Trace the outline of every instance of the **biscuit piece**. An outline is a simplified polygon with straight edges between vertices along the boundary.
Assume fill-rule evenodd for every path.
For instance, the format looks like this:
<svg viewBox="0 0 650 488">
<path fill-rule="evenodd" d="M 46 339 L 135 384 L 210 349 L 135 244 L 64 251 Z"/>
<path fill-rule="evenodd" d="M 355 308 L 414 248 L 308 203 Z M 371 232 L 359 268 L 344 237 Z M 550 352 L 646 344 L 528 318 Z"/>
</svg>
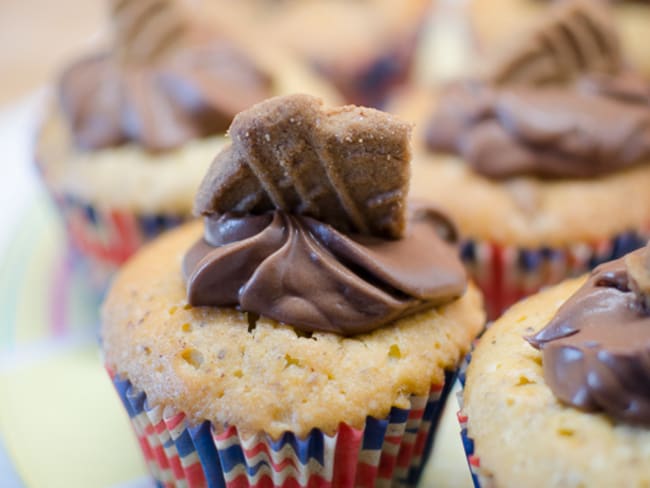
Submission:
<svg viewBox="0 0 650 488">
<path fill-rule="evenodd" d="M 267 100 L 236 116 L 230 128 L 232 143 L 217 155 L 198 192 L 195 203 L 195 212 L 204 215 L 229 212 L 256 213 L 278 208 L 290 213 L 308 215 L 342 230 L 399 239 L 404 229 L 411 155 L 409 142 L 411 126 L 388 114 L 373 109 L 351 106 L 324 110 L 319 99 L 305 95 L 292 95 Z"/>
<path fill-rule="evenodd" d="M 518 83 L 542 84 L 567 82 L 583 74 L 590 73 L 610 73 L 619 71 L 623 64 L 619 39 L 604 9 L 590 1 L 576 0 L 560 6 L 550 13 L 549 17 L 526 37 L 517 43 L 515 48 L 497 63 L 489 74 L 488 79 L 498 85 Z"/>
</svg>

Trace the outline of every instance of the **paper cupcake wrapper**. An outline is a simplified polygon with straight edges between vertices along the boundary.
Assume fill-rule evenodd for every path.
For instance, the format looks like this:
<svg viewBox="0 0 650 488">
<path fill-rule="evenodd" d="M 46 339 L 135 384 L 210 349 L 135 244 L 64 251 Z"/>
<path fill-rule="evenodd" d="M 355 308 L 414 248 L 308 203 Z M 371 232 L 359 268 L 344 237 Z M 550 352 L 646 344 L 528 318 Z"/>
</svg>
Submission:
<svg viewBox="0 0 650 488">
<path fill-rule="evenodd" d="M 462 444 L 464 450 L 474 486 L 476 488 L 482 488 L 481 479 L 482 475 L 481 471 L 480 458 L 475 454 L 474 441 L 468 434 L 468 417 L 463 409 L 463 391 L 465 387 L 466 377 L 466 371 L 471 359 L 471 352 L 465 358 L 459 369 L 458 378 L 462 388 L 457 394 L 459 409 L 457 417 L 460 427 L 460 433 Z"/>
<path fill-rule="evenodd" d="M 618 258 L 645 245 L 650 235 L 650 228 L 637 231 L 629 231 L 595 243 L 581 243 L 560 248 L 544 247 L 533 249 L 514 246 L 504 246 L 488 242 L 471 240 L 464 242 L 461 248 L 461 256 L 474 280 L 484 294 L 489 320 L 493 320 L 502 314 L 504 310 L 519 300 L 536 292 L 543 287 L 555 284 L 566 278 L 580 275 L 607 261 Z"/>
<path fill-rule="evenodd" d="M 149 470 L 159 487 L 217 487 L 222 488 L 261 487 L 332 487 L 415 486 L 420 478 L 423 466 L 431 450 L 435 429 L 447 396 L 455 378 L 455 373 L 446 373 L 443 385 L 432 385 L 429 396 L 411 396 L 411 409 L 392 408 L 388 417 L 384 419 L 367 418 L 364 428 L 357 429 L 341 423 L 337 431 L 330 436 L 315 428 L 303 439 L 288 431 L 277 441 L 262 432 L 248 437 L 240 434 L 236 426 L 230 426 L 219 432 L 207 421 L 199 425 L 191 425 L 184 413 L 158 407 L 150 407 L 144 393 L 136 389 L 127 379 L 114 375 L 109 371 L 116 389 L 128 413 Z"/>
<path fill-rule="evenodd" d="M 145 215 L 122 209 L 97 207 L 69 196 L 55 197 L 56 204 L 62 216 L 70 245 L 75 254 L 75 265 L 82 267 L 92 287 L 100 292 L 104 291 L 111 277 L 119 267 L 145 243 L 167 230 L 177 226 L 186 219 L 177 215 Z"/>
</svg>

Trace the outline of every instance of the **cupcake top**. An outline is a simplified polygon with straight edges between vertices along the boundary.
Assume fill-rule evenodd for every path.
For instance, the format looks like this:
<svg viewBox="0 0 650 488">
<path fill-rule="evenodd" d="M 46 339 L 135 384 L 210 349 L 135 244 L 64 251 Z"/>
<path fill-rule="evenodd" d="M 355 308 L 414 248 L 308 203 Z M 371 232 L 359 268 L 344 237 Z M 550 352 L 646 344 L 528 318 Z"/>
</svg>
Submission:
<svg viewBox="0 0 650 488">
<path fill-rule="evenodd" d="M 587 178 L 612 173 L 648 160 L 650 153 L 650 85 L 638 75 L 626 70 L 617 35 L 604 10 L 593 2 L 574 1 L 561 4 L 550 13 L 549 17 L 493 66 L 483 78 L 464 81 L 451 85 L 442 95 L 440 107 L 428 126 L 426 138 L 429 150 L 456 152 L 478 173 L 487 177 L 501 179 L 525 175 L 547 178 Z"/>
<path fill-rule="evenodd" d="M 648 410 L 648 335 L 641 330 L 648 327 L 648 317 L 635 303 L 629 311 L 624 308 L 636 302 L 633 294 L 609 285 L 614 277 L 599 273 L 604 282 L 598 287 L 590 277 L 567 280 L 544 290 L 512 306 L 481 337 L 468 366 L 463 397 L 463 412 L 467 417 L 468 435 L 473 441 L 476 470 L 482 486 L 514 487 L 529 486 L 561 487 L 572 486 L 598 487 L 623 486 L 643 486 L 648 479 L 650 458 L 650 428 L 645 420 L 630 418 Z M 576 400 L 596 401 L 600 406 L 596 408 L 578 408 L 559 396 L 554 381 L 561 387 L 583 385 L 574 389 Z M 542 331 L 550 322 L 563 327 L 556 344 L 547 341 L 539 352 L 524 337 L 550 338 L 551 330 Z M 560 316 L 571 321 L 556 322 Z"/>
<path fill-rule="evenodd" d="M 343 423 L 357 429 L 363 426 L 368 416 L 384 418 L 393 406 L 408 408 L 410 395 L 428 395 L 433 385 L 442 385 L 445 371 L 454 369 L 485 321 L 479 293 L 468 283 L 454 245 L 456 235 L 453 225 L 434 207 L 407 204 L 410 126 L 385 113 L 359 107 L 324 108 L 319 100 L 303 95 L 273 98 L 237 115 L 229 132 L 232 141 L 215 159 L 194 203 L 206 221 L 189 223 L 143 248 L 118 274 L 102 309 L 102 338 L 107 367 L 146 393 L 148 404 L 183 412 L 194 425 L 209 419 L 217 432 L 233 424 L 243 435 L 264 431 L 275 439 L 288 430 L 302 437 L 317 428 L 330 435 Z"/>
<path fill-rule="evenodd" d="M 466 286 L 465 274 L 450 243 L 457 238 L 452 224 L 436 209 L 422 205 L 406 209 L 410 154 L 409 142 L 410 126 L 376 110 L 350 106 L 327 110 L 313 97 L 299 95 L 268 100 L 237 116 L 229 130 L 233 142 L 216 157 L 196 197 L 196 211 L 205 216 L 205 236 L 189 251 L 184 260 L 184 271 L 188 284 L 188 300 L 193 305 L 236 306 L 308 330 L 325 330 L 346 335 L 367 332 L 403 316 L 451 301 L 462 294 Z"/>
<path fill-rule="evenodd" d="M 415 99 L 412 105 L 427 113 L 413 169 L 412 194 L 440 203 L 452 216 L 465 236 L 476 241 L 528 248 L 573 246 L 584 243 L 591 246 L 626 232 L 643 230 L 650 217 L 650 194 L 644 190 L 650 181 L 650 106 L 648 102 L 648 83 L 627 67 L 607 10 L 598 2 L 576 0 L 560 3 L 548 11 L 537 28 L 517 38 L 510 49 L 479 76 L 451 84 L 425 100 Z M 631 195 L 638 204 L 629 205 Z M 426 105 L 436 105 L 435 112 Z"/>
<path fill-rule="evenodd" d="M 107 50 L 76 62 L 63 73 L 59 86 L 61 106 L 75 144 L 79 149 L 90 151 L 134 143 L 151 152 L 171 150 L 191 140 L 225 132 L 236 113 L 272 95 L 272 78 L 230 39 L 201 24 L 187 12 L 178 0 L 112 0 L 110 4 L 114 37 L 112 46 Z"/>
<path fill-rule="evenodd" d="M 650 244 L 645 248 L 634 252 L 620 259 L 601 265 L 593 271 L 584 285 L 562 305 L 548 325 L 527 339 L 535 347 L 542 350 L 545 380 L 558 398 L 578 408 L 590 411 L 604 411 L 618 420 L 650 426 Z"/>
</svg>

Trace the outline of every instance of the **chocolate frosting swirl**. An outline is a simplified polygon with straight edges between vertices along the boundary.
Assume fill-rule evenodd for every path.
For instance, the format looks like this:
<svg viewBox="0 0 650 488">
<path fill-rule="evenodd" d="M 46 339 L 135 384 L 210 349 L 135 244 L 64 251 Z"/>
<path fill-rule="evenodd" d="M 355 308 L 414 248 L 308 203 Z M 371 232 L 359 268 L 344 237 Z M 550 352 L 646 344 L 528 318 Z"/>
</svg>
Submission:
<svg viewBox="0 0 650 488">
<path fill-rule="evenodd" d="M 183 271 L 187 284 L 189 302 L 193 305 L 232 306 L 286 323 L 306 331 L 325 331 L 348 335 L 368 332 L 397 319 L 454 300 L 462 294 L 466 286 L 466 276 L 453 244 L 457 237 L 455 227 L 434 207 L 420 205 L 411 208 L 408 227 L 404 238 L 391 240 L 365 235 L 345 235 L 329 225 L 306 216 L 292 215 L 279 210 L 259 215 L 239 216 L 231 213 L 205 218 L 205 236 L 189 250 L 184 259 Z"/>
<path fill-rule="evenodd" d="M 116 39 L 111 50 L 80 60 L 65 71 L 60 79 L 59 92 L 62 110 L 77 147 L 83 150 L 97 150 L 133 142 L 150 151 L 162 151 L 174 149 L 191 140 L 225 132 L 236 114 L 271 95 L 271 80 L 268 74 L 261 71 L 248 56 L 229 41 L 190 24 L 172 8 L 175 2 L 160 0 L 131 0 L 116 2 L 114 16 Z"/>
<path fill-rule="evenodd" d="M 545 380 L 559 399 L 578 408 L 590 411 L 604 411 L 618 419 L 629 422 L 650 425 L 650 311 L 647 306 L 647 301 L 637 292 L 627 268 L 625 257 L 602 265 L 594 270 L 585 284 L 568 300 L 563 304 L 549 324 L 535 335 L 526 339 L 535 347 L 542 350 Z M 636 258 L 647 250 L 639 250 L 626 257 Z"/>
<path fill-rule="evenodd" d="M 620 170 L 646 160 L 650 155 L 650 87 L 638 77 L 628 74 L 613 76 L 588 76 L 568 86 L 550 86 L 546 87 L 520 86 L 501 88 L 475 81 L 454 84 L 445 94 L 440 110 L 430 123 L 427 134 L 427 142 L 430 149 L 458 152 L 475 171 L 489 177 L 506 178 L 521 175 L 532 175 L 551 178 L 570 177 L 594 177 Z"/>
</svg>

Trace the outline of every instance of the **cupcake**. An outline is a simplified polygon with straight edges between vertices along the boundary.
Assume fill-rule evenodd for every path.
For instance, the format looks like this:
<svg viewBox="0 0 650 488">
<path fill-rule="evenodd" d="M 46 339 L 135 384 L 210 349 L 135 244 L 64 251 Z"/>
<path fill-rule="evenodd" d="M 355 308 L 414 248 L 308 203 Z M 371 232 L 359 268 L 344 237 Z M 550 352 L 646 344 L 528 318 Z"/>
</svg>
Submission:
<svg viewBox="0 0 650 488">
<path fill-rule="evenodd" d="M 514 306 L 487 331 L 474 351 L 467 371 L 461 420 L 465 425 L 464 433 L 477 486 L 511 487 L 528 486 L 643 487 L 650 482 L 650 249 L 650 246 L 598 267 L 588 277 L 565 281 Z"/>
<path fill-rule="evenodd" d="M 485 295 L 490 317 L 495 319 L 507 306 L 545 286 L 578 274 L 643 245 L 647 237 L 650 211 L 650 87 L 622 58 L 618 38 L 605 12 L 596 6 L 579 1 L 560 5 L 539 29 L 533 31 L 487 68 L 482 76 L 451 83 L 431 99 L 435 109 L 428 114 L 415 160 L 412 193 L 443 206 L 457 222 L 465 239 L 462 256 Z"/>
<path fill-rule="evenodd" d="M 496 46 L 508 44 L 510 33 L 520 31 L 533 25 L 555 5 L 567 0 L 469 0 L 467 8 L 477 52 L 485 52 Z M 637 0 L 582 0 L 587 4 L 609 4 L 612 19 L 620 33 L 623 48 L 632 63 L 647 76 L 650 76 L 650 61 L 647 55 L 647 44 L 650 39 L 648 27 L 650 20 L 650 6 L 648 2 Z"/>
<path fill-rule="evenodd" d="M 236 2 L 243 20 L 260 39 L 271 39 L 297 55 L 306 63 L 331 82 L 343 95 L 348 102 L 379 107 L 390 92 L 409 80 L 418 37 L 427 18 L 430 7 L 430 0 L 402 0 L 398 9 L 392 0 L 376 0 L 360 2 L 352 2 L 344 0 L 306 0 L 294 1 L 252 0 L 233 2 L 229 0 L 222 0 L 214 4 L 220 9 L 231 9 Z"/>
<path fill-rule="evenodd" d="M 270 46 L 261 54 L 233 33 L 215 27 L 210 19 L 172 0 L 110 1 L 113 31 L 112 43 L 106 50 L 91 55 L 69 66 L 58 79 L 57 94 L 39 131 L 35 156 L 44 181 L 60 209 L 72 244 L 88 261 L 90 269 L 100 276 L 111 272 L 147 240 L 190 217 L 193 195 L 212 155 L 225 143 L 224 134 L 235 114 L 272 95 L 293 92 L 297 88 L 327 95 L 327 85 L 297 66 L 296 62 L 277 55 Z"/>
<path fill-rule="evenodd" d="M 484 324 L 480 293 L 468 283 L 454 245 L 455 229 L 441 212 L 427 204 L 407 203 L 410 126 L 387 114 L 358 106 L 324 109 L 319 100 L 303 94 L 270 99 L 236 116 L 229 131 L 232 142 L 216 156 L 197 194 L 195 208 L 205 219 L 177 228 L 144 248 L 119 271 L 103 307 L 102 342 L 107 368 L 130 416 L 152 476 L 160 483 L 175 486 L 374 486 L 376 482 L 415 485 L 429 450 L 438 416 L 460 360 Z"/>
</svg>

